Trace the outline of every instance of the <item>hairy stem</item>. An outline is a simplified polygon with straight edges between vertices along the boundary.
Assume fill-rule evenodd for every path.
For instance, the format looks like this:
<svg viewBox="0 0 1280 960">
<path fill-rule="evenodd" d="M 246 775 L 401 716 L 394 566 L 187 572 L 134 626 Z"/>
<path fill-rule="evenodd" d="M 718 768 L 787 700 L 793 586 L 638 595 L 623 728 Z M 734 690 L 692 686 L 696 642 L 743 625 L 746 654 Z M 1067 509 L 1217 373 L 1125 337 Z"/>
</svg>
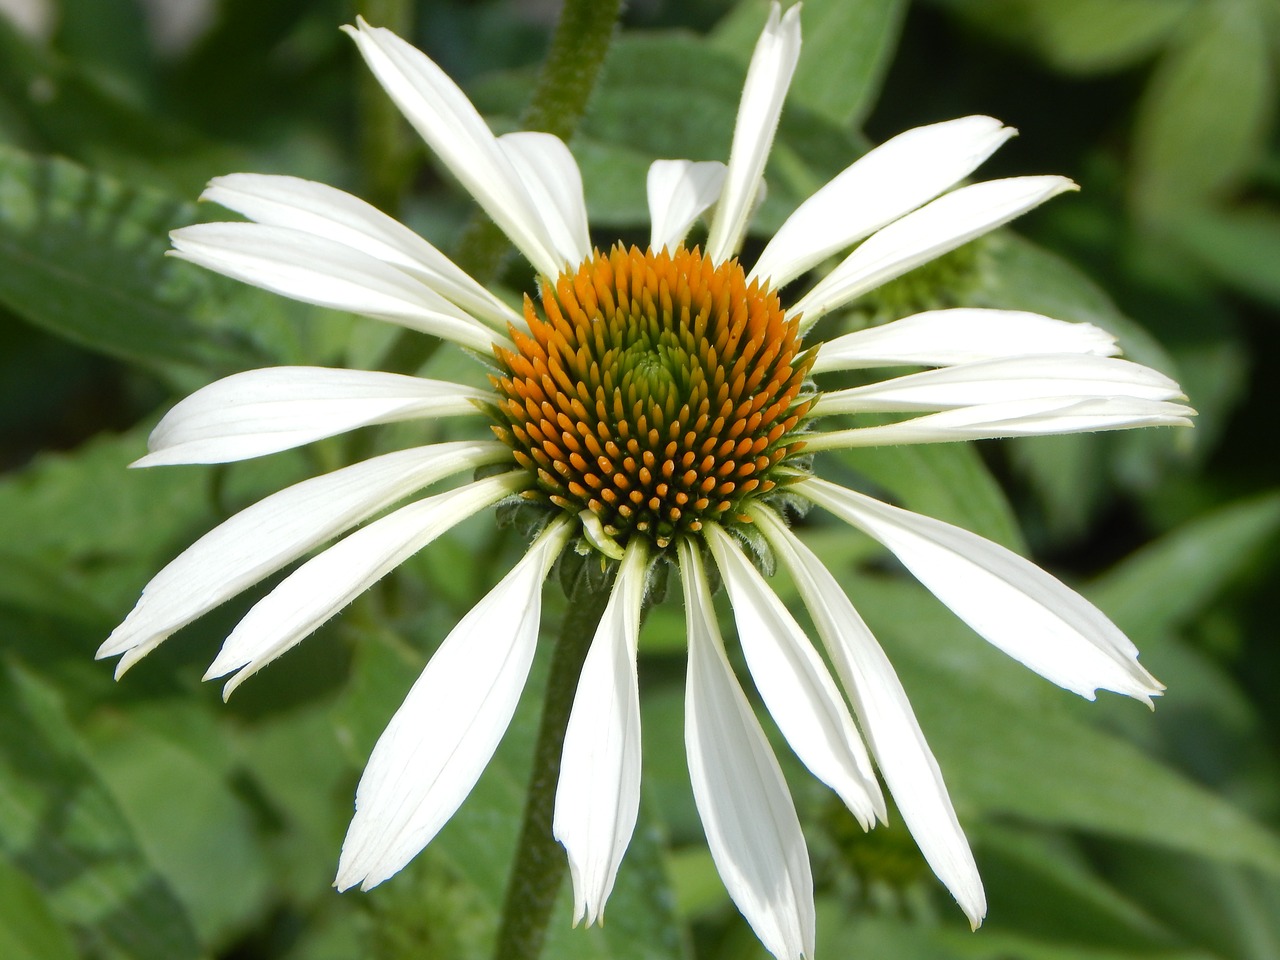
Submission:
<svg viewBox="0 0 1280 960">
<path fill-rule="evenodd" d="M 519 841 L 508 885 L 495 953 L 494 960 L 536 960 L 541 954 L 550 917 L 567 868 L 565 854 L 552 835 L 552 822 L 563 744 L 581 668 L 610 592 L 603 589 L 576 598 L 566 609 L 560 634 L 552 657 Z"/>
<path fill-rule="evenodd" d="M 600 75 L 624 0 L 566 0 L 532 96 L 520 119 L 520 129 L 546 131 L 568 142 L 579 125 Z M 489 283 L 498 275 L 511 246 L 502 231 L 478 208 L 463 231 L 454 256 L 455 262 L 480 283 Z M 381 368 L 411 374 L 425 361 L 427 337 L 408 331 L 402 333 L 387 355 L 395 363 Z"/>
</svg>

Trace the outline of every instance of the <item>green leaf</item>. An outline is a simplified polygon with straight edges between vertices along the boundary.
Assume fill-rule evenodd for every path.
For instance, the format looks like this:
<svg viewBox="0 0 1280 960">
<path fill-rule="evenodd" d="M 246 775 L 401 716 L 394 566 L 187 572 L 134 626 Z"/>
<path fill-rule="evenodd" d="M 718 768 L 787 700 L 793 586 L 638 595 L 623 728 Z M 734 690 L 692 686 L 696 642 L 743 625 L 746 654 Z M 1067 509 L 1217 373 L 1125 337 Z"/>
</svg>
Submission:
<svg viewBox="0 0 1280 960">
<path fill-rule="evenodd" d="M 1219 280 L 1239 291 L 1274 305 L 1280 305 L 1280 272 L 1275 267 L 1280 261 L 1280 217 L 1274 210 L 1260 209 L 1205 212 L 1179 221 L 1177 239 L 1187 249 Z M 1273 319 L 1275 314 L 1263 314 Z"/>
<path fill-rule="evenodd" d="M 984 824 L 972 834 L 979 851 L 980 867 L 992 912 L 983 932 L 1019 932 L 1042 941 L 1065 943 L 1086 947 L 1148 951 L 1170 946 L 1177 940 L 1163 925 L 1105 881 L 1073 842 L 1054 834 L 1003 824 Z"/>
<path fill-rule="evenodd" d="M 10 734 L 0 740 L 0 849 L 11 863 L 24 870 L 45 897 L 54 915 L 74 931 L 82 956 L 117 960 L 179 960 L 201 954 L 194 930 L 170 887 L 147 859 L 111 797 L 86 762 L 76 736 L 56 695 L 34 678 L 6 662 L 0 673 L 0 728 Z"/>
<path fill-rule="evenodd" d="M 346 344 L 351 320 L 346 315 L 314 308 L 243 285 L 165 256 L 168 230 L 197 220 L 195 208 L 151 189 L 137 188 L 57 158 L 41 158 L 0 145 L 0 301 L 30 322 L 84 346 L 147 367 L 188 389 L 216 375 L 281 361 L 320 363 L 332 360 Z"/>
<path fill-rule="evenodd" d="M 1085 74 L 1114 71 L 1134 64 L 1155 51 L 1194 6 L 1194 0 L 1072 0 L 1066 4 L 1058 0 L 942 0 L 946 4 L 972 22 L 1025 50 L 1029 48 L 1056 68 L 1067 72 Z"/>
<path fill-rule="evenodd" d="M 56 590 L 68 588 L 86 600 L 74 611 L 82 619 L 121 616 L 160 565 L 234 509 L 305 474 L 302 458 L 293 454 L 259 459 L 227 468 L 189 467 L 130 470 L 127 465 L 146 451 L 143 429 L 94 439 L 73 453 L 49 453 L 36 458 L 25 469 L 0 477 L 0 560 L 26 570 L 22 580 L 0 582 L 0 599 L 66 614 L 68 608 L 57 604 Z"/>
<path fill-rule="evenodd" d="M 10 960 L 76 960 L 77 954 L 72 938 L 66 929 L 53 914 L 40 892 L 27 877 L 4 860 L 0 858 L 0 954 Z"/>
<path fill-rule="evenodd" d="M 1127 358 L 1177 376 L 1176 366 L 1170 356 L 1149 333 L 1123 313 L 1097 284 L 1066 259 L 1008 231 L 987 239 L 984 254 L 990 258 L 982 283 L 975 291 L 971 305 L 1037 312 L 1061 320 L 1091 323 L 1115 335 Z"/>
<path fill-rule="evenodd" d="M 1011 508 L 1001 489 L 972 444 L 948 444 L 863 448 L 842 453 L 842 458 L 859 473 L 890 492 L 897 503 L 907 508 L 963 527 L 1015 550 L 1022 548 L 1022 537 Z"/>
<path fill-rule="evenodd" d="M 269 903 L 267 866 L 249 806 L 232 789 L 228 736 L 211 711 L 208 693 L 202 697 L 193 693 L 178 700 L 147 704 L 132 703 L 127 711 L 99 711 L 86 730 L 93 765 L 115 796 L 139 843 L 185 905 L 203 943 L 225 943 L 260 917 Z"/>
<path fill-rule="evenodd" d="M 1254 866 L 1280 876 L 1280 839 L 1226 802 L 1123 741 L 1075 718 L 1090 713 L 1088 706 L 1078 704 L 985 645 L 938 603 L 924 600 L 914 585 L 878 578 L 870 583 L 860 576 L 853 595 L 866 619 L 888 648 L 961 811 L 974 810 L 1023 817 L 1033 821 L 1146 842 L 1224 862 Z"/>
<path fill-rule="evenodd" d="M 1183 24 L 1176 42 L 1162 59 L 1139 104 L 1134 136 L 1131 193 L 1135 211 L 1150 222 L 1163 222 L 1206 205 L 1234 189 L 1257 162 L 1270 124 L 1275 95 L 1266 30 L 1258 4 L 1231 0 L 1214 0 L 1199 5 Z"/>
<path fill-rule="evenodd" d="M 1130 844 L 1108 851 L 1099 861 L 1118 886 L 1187 942 L 1198 945 L 1215 957 L 1236 960 L 1270 960 L 1280 954 L 1280 883 L 1273 876 L 1259 875 L 1257 871 L 1223 864 L 1174 856 L 1166 851 Z"/>
<path fill-rule="evenodd" d="M 593 151 L 626 151 L 626 167 L 605 179 L 598 170 L 588 174 L 587 184 L 597 199 L 623 175 L 628 178 L 626 207 L 635 212 L 644 194 L 644 170 L 653 159 L 674 157 L 725 161 L 728 155 L 745 72 L 745 61 L 740 61 L 699 38 L 679 33 L 623 35 L 614 45 L 580 134 L 589 163 Z M 776 228 L 807 195 L 854 160 L 860 152 L 851 136 L 800 102 L 785 110 L 767 172 L 769 191 L 755 219 L 754 228 L 762 232 Z M 648 223 L 647 206 L 642 218 L 631 223 Z M 495 101 L 496 88 L 491 86 L 489 104 Z"/>
<path fill-rule="evenodd" d="M 898 41 L 907 5 L 903 0 L 806 0 L 801 17 L 803 50 L 788 94 L 790 103 L 804 107 L 839 127 L 853 130 L 871 112 Z M 745 0 L 717 26 L 712 38 L 715 48 L 746 64 L 770 10 L 767 0 Z"/>
<path fill-rule="evenodd" d="M 1009 440 L 1004 446 L 1016 465 L 1029 479 L 1042 504 L 1042 522 L 1050 537 L 1069 539 L 1079 536 L 1122 480 L 1120 466 L 1121 458 L 1136 448 L 1138 453 L 1129 460 L 1145 468 L 1148 474 L 1135 474 L 1131 487 L 1152 482 L 1150 471 L 1170 458 L 1170 451 L 1190 439 L 1173 431 L 1102 435 L 1082 434 Z M 984 253 L 989 259 L 982 281 L 971 300 L 973 306 L 1026 310 L 1069 321 L 1091 323 L 1116 335 L 1126 357 L 1180 379 L 1176 361 L 1141 327 L 1124 315 L 1098 286 L 1065 259 L 1007 231 L 987 241 Z"/>
<path fill-rule="evenodd" d="M 159 369 L 171 366 L 230 368 L 244 365 L 253 355 L 226 335 L 212 336 L 191 321 L 194 300 L 209 294 L 206 279 L 186 266 L 165 258 L 167 230 L 194 219 L 194 210 L 153 191 L 136 190 L 60 159 L 41 159 L 0 146 L 0 301 L 31 322 L 92 349 Z"/>
<path fill-rule="evenodd" d="M 1158 639 L 1165 633 L 1176 629 L 1249 571 L 1264 546 L 1274 541 L 1280 531 L 1280 493 L 1275 492 L 1224 506 L 1181 527 L 1136 552 L 1096 580 L 1085 592 L 1127 633 L 1140 641 L 1146 638 Z"/>
</svg>

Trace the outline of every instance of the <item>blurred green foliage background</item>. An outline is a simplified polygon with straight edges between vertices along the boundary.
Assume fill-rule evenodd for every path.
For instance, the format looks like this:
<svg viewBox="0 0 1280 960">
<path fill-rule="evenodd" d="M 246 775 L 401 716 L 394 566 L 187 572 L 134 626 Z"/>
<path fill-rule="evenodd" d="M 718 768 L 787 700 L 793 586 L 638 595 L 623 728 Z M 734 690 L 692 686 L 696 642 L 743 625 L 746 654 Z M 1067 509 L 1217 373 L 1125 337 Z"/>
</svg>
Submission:
<svg viewBox="0 0 1280 960">
<path fill-rule="evenodd" d="M 492 939 L 517 825 L 538 703 L 538 672 L 497 759 L 454 821 L 407 871 L 369 895 L 329 889 L 358 774 L 372 743 L 438 641 L 524 546 L 488 518 L 467 523 L 224 704 L 198 677 L 250 596 L 188 628 L 117 684 L 92 654 L 155 570 L 223 516 L 346 455 L 339 441 L 230 467 L 126 471 L 160 412 L 194 387 L 236 370 L 277 363 L 376 365 L 392 345 L 392 332 L 242 287 L 163 256 L 169 228 L 218 215 L 193 203 L 210 176 L 241 170 L 308 176 L 359 192 L 449 250 L 472 209 L 390 111 L 337 27 L 358 13 L 403 30 L 461 82 L 498 129 L 514 126 L 556 16 L 553 1 L 314 0 L 3 0 L 0 24 L 0 957 L 44 959 L 483 958 Z M 1118 697 L 1087 705 L 1002 659 L 866 544 L 816 525 L 807 536 L 840 577 L 897 664 L 940 761 L 989 888 L 990 919 L 972 935 L 899 825 L 863 836 L 837 802 L 780 749 L 809 838 L 819 891 L 819 955 L 929 960 L 1274 960 L 1280 956 L 1280 648 L 1276 636 L 1280 563 L 1280 154 L 1275 121 L 1280 2 L 1260 0 L 806 0 L 804 52 L 771 163 L 761 233 L 870 144 L 919 123 L 988 112 L 1023 131 L 982 174 L 1065 173 L 1084 188 L 865 303 L 842 322 L 865 324 L 939 302 L 1030 309 L 1112 329 L 1133 358 L 1177 376 L 1201 413 L 1196 430 L 849 452 L 832 467 L 925 511 L 1020 549 L 1080 588 L 1131 635 L 1169 691 L 1153 715 Z M 765 12 L 764 0 L 633 0 L 573 148 L 583 166 L 593 226 L 602 241 L 645 238 L 644 170 L 655 156 L 724 159 L 746 61 Z M 764 955 L 727 900 L 702 841 L 681 751 L 683 640 L 678 602 L 654 610 L 642 638 L 646 803 L 603 928 L 571 931 L 567 900 L 552 926 L 548 957 L 746 960 Z M 421 437 L 397 427 L 367 441 L 395 447 Z"/>
</svg>

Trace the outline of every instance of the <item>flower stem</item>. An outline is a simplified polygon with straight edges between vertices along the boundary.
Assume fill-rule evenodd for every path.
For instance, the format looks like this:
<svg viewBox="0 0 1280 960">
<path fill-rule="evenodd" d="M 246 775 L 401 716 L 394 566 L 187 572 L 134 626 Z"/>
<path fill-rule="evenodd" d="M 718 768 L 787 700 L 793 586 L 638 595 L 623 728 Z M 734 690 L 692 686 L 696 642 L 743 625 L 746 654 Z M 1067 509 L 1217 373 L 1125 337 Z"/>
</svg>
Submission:
<svg viewBox="0 0 1280 960">
<path fill-rule="evenodd" d="M 552 656 L 520 836 L 505 899 L 494 960 L 536 960 L 541 954 L 548 924 L 567 866 L 566 856 L 552 835 L 552 820 L 564 738 L 582 665 L 610 593 L 604 589 L 574 598 L 566 608 L 559 637 Z"/>
<path fill-rule="evenodd" d="M 601 72 L 624 0 L 566 0 L 533 94 L 520 117 L 519 129 L 549 132 L 568 142 L 581 120 Z M 496 277 L 511 246 L 501 231 L 482 211 L 475 210 L 463 231 L 453 258 L 460 267 L 484 285 Z M 395 364 L 381 363 L 381 369 L 407 373 L 415 372 L 426 358 L 417 355 L 429 338 L 407 331 L 398 338 L 387 355 Z"/>
</svg>

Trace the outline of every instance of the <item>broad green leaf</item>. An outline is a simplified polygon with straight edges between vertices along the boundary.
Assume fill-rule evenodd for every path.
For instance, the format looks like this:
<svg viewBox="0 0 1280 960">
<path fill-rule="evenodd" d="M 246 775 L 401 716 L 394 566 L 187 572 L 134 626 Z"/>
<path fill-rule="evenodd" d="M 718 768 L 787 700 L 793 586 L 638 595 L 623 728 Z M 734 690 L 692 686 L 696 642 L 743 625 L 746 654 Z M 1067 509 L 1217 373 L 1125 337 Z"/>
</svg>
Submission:
<svg viewBox="0 0 1280 960">
<path fill-rule="evenodd" d="M 1022 547 L 1022 538 L 1011 508 L 1001 489 L 971 444 L 949 444 L 865 448 L 847 452 L 841 457 L 859 473 L 889 492 L 895 502 L 907 508 L 960 526 L 1014 549 Z"/>
<path fill-rule="evenodd" d="M 985 254 L 990 258 L 983 280 L 969 305 L 1031 311 L 1067 321 L 1092 323 L 1114 334 L 1127 358 L 1176 376 L 1176 367 L 1169 355 L 1145 329 L 1123 314 L 1103 290 L 1076 267 L 1058 255 L 1008 231 L 1004 231 L 987 240 Z"/>
<path fill-rule="evenodd" d="M 1067 321 L 1091 323 L 1116 335 L 1126 358 L 1160 370 L 1177 379 L 1179 374 L 1175 360 L 1140 326 L 1124 315 L 1103 291 L 1068 261 L 1006 230 L 987 242 L 985 254 L 989 257 L 983 280 L 971 298 L 971 305 L 1032 311 Z M 1083 434 L 1019 439 L 1005 442 L 1004 449 L 1030 481 L 1041 502 L 1045 525 L 1051 538 L 1078 538 L 1118 484 L 1119 459 L 1133 447 L 1140 447 L 1139 462 L 1147 466 L 1162 464 L 1181 440 L 1176 431 L 1102 435 Z M 1148 483 L 1149 477 L 1135 478 Z"/>
<path fill-rule="evenodd" d="M 1222 960 L 1200 950 L 1163 946 L 1132 949 L 1101 947 L 1094 944 L 1080 945 L 1031 934 L 1012 933 L 986 924 L 977 933 L 916 918 L 898 919 L 886 916 L 848 916 L 846 907 L 839 902 L 819 900 L 818 956 L 885 957 L 894 960 L 1062 960 Z"/>
<path fill-rule="evenodd" d="M 647 172 L 653 158 L 634 149 L 607 143 L 583 136 L 574 139 L 573 152 L 582 172 L 590 222 L 597 230 L 604 226 L 637 228 L 643 234 L 650 221 L 645 188 Z"/>
<path fill-rule="evenodd" d="M 191 318 L 195 300 L 209 295 L 206 279 L 184 265 L 164 258 L 167 230 L 193 219 L 193 210 L 152 191 L 135 190 L 62 160 L 44 160 L 0 146 L 0 300 L 29 321 L 90 348 L 150 366 L 233 368 L 246 365 L 253 355 L 246 344 L 200 330 Z"/>
<path fill-rule="evenodd" d="M 1280 272 L 1275 267 L 1280 261 L 1280 214 L 1266 209 L 1207 212 L 1179 221 L 1177 238 L 1217 279 L 1235 289 L 1274 305 L 1280 305 Z M 1275 314 L 1263 314 L 1273 318 Z"/>
<path fill-rule="evenodd" d="M 135 430 L 120 435 L 99 437 L 72 453 L 45 453 L 23 469 L 0 478 L 0 561 L 26 568 L 25 581 L 47 585 L 27 596 L 11 581 L 0 583 L 0 598 L 23 604 L 25 596 L 35 599 L 67 583 L 86 596 L 83 613 L 96 617 L 122 616 L 151 575 L 165 562 L 227 514 L 268 492 L 306 475 L 308 471 L 295 454 L 263 458 L 227 468 L 187 467 L 130 470 L 127 465 L 145 452 L 145 431 Z"/>
<path fill-rule="evenodd" d="M 852 592 L 862 613 L 889 650 L 961 811 L 972 810 L 1014 815 L 1038 822 L 1141 841 L 1225 862 L 1254 866 L 1280 876 L 1280 840 L 1236 808 L 1123 741 L 1075 718 L 1089 713 L 1088 705 L 1068 703 L 1069 694 L 1058 692 L 985 645 L 938 603 L 924 600 L 915 585 L 878 579 Z M 1151 720 L 1159 724 L 1159 709 Z"/>
<path fill-rule="evenodd" d="M 897 44 L 907 5 L 903 0 L 806 0 L 801 16 L 803 44 L 801 57 L 789 92 L 790 102 L 804 107 L 843 129 L 857 128 L 873 106 Z M 712 39 L 716 48 L 746 64 L 767 17 L 770 4 L 764 0 L 745 0 L 717 26 Z"/>
<path fill-rule="evenodd" d="M 1146 951 L 1167 947 L 1177 941 L 1164 926 L 1108 883 L 1071 840 L 1043 831 L 1036 831 L 1005 824 L 984 824 L 972 833 L 979 852 L 979 863 L 992 911 L 983 932 L 1020 933 L 1048 942 L 1056 941 L 1097 949 L 1107 948 Z"/>
<path fill-rule="evenodd" d="M 0 673 L 0 728 L 8 734 L 0 740 L 0 850 L 10 862 L 24 871 L 43 894 L 54 915 L 74 931 L 82 956 L 107 960 L 180 960 L 199 956 L 201 952 L 190 920 L 167 882 L 147 858 L 111 796 L 85 760 L 77 738 L 55 693 L 8 662 Z"/>
<path fill-rule="evenodd" d="M 216 375 L 281 361 L 321 363 L 332 359 L 345 343 L 350 320 L 343 315 L 308 307 L 225 279 L 165 256 L 168 230 L 196 220 L 195 208 L 151 189 L 136 188 L 57 158 L 42 158 L 0 145 L 0 301 L 26 320 L 88 348 L 145 366 L 188 388 Z"/>
<path fill-rule="evenodd" d="M 1280 530 L 1280 493 L 1272 493 L 1224 506 L 1177 529 L 1128 557 L 1092 583 L 1087 591 L 1091 599 L 1109 613 L 1118 625 L 1136 639 L 1157 638 L 1183 624 L 1249 570 L 1263 546 L 1275 540 Z"/>
<path fill-rule="evenodd" d="M 77 952 L 71 935 L 53 914 L 41 893 L 27 877 L 0 857 L 0 955 L 12 960 L 76 960 Z"/>
<path fill-rule="evenodd" d="M 1066 3 L 1056 0 L 941 0 L 947 6 L 974 23 L 1023 49 L 1029 48 L 1056 68 L 1073 73 L 1089 74 L 1117 70 L 1131 65 L 1154 52 L 1193 7 L 1195 0 L 1072 0 Z"/>
<path fill-rule="evenodd" d="M 99 711 L 86 731 L 93 765 L 116 798 L 139 843 L 185 905 L 203 943 L 224 943 L 262 916 L 268 901 L 269 881 L 264 853 L 255 829 L 253 811 L 233 787 L 228 737 L 212 713 L 208 696 L 191 696 L 165 703 L 135 704 L 127 711 Z"/>
<path fill-rule="evenodd" d="M 1131 193 L 1135 211 L 1147 221 L 1164 222 L 1210 203 L 1236 187 L 1258 160 L 1271 119 L 1274 101 L 1273 75 L 1265 25 L 1258 4 L 1228 0 L 1213 0 L 1199 5 L 1185 21 L 1173 45 L 1164 55 L 1139 103 L 1134 136 Z"/>
<path fill-rule="evenodd" d="M 673 32 L 623 34 L 614 43 L 590 108 L 571 146 L 582 167 L 593 227 L 637 227 L 647 233 L 648 213 L 645 195 L 645 179 L 649 163 L 659 158 L 727 161 L 747 61 L 721 50 L 701 37 Z M 860 155 L 864 148 L 849 132 L 797 99 L 785 108 L 766 172 L 768 191 L 752 227 L 762 235 L 777 228 L 802 200 Z M 508 127 L 526 99 L 531 78 L 525 71 L 489 75 L 470 89 L 476 103 L 500 131 Z M 606 232 L 596 241 L 612 242 Z"/>
<path fill-rule="evenodd" d="M 1257 871 L 1220 863 L 1177 857 L 1164 850 L 1134 845 L 1125 845 L 1106 851 L 1099 861 L 1118 886 L 1179 934 L 1180 938 L 1217 958 L 1233 960 L 1270 960 L 1280 954 L 1280 884 L 1274 876 L 1260 875 Z"/>
</svg>

